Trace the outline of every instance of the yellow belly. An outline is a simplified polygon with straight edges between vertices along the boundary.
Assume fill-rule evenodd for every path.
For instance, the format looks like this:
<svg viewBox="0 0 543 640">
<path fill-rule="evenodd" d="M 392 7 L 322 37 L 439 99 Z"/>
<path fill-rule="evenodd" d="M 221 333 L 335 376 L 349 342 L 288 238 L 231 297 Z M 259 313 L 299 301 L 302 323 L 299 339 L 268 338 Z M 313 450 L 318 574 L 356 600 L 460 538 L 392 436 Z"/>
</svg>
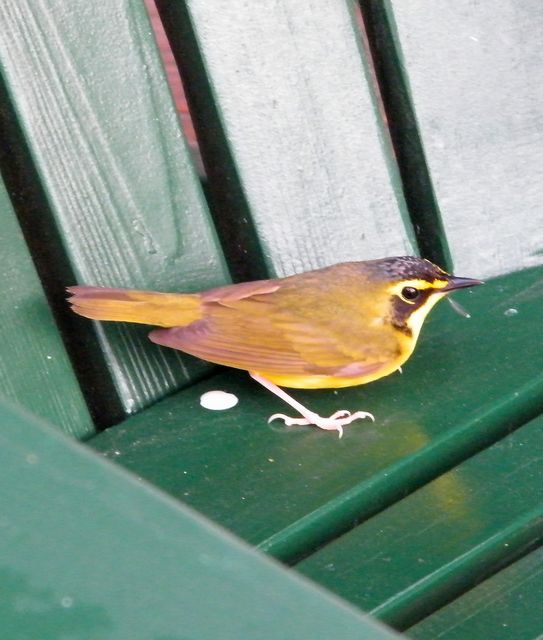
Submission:
<svg viewBox="0 0 543 640">
<path fill-rule="evenodd" d="M 341 388 L 356 386 L 368 383 L 389 375 L 398 370 L 409 358 L 414 350 L 418 335 L 414 337 L 403 335 L 397 335 L 400 346 L 400 355 L 396 358 L 383 363 L 377 368 L 368 373 L 353 376 L 337 375 L 299 374 L 286 374 L 268 373 L 264 371 L 252 371 L 278 385 L 284 387 L 304 389 Z"/>
<path fill-rule="evenodd" d="M 365 375 L 355 376 L 345 376 L 323 375 L 308 374 L 300 375 L 279 375 L 275 373 L 267 373 L 264 371 L 253 372 L 269 380 L 279 386 L 292 388 L 307 389 L 339 388 L 362 385 L 386 376 L 396 371 L 410 355 L 409 353 L 406 357 L 399 358 L 389 363 L 383 363 L 382 367 Z"/>
</svg>

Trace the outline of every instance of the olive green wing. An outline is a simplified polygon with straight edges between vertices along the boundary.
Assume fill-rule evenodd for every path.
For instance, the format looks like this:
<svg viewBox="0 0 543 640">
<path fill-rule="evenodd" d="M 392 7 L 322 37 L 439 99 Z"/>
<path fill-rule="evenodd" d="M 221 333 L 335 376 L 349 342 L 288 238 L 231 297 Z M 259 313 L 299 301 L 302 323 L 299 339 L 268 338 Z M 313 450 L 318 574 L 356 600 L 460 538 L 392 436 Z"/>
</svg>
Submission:
<svg viewBox="0 0 543 640">
<path fill-rule="evenodd" d="M 246 296 L 237 298 L 229 286 L 225 296 L 216 296 L 205 304 L 204 318 L 187 326 L 155 330 L 149 336 L 154 342 L 183 351 L 212 362 L 246 370 L 280 374 L 362 375 L 368 367 L 372 370 L 387 362 L 397 354 L 398 345 L 393 336 L 382 328 L 370 329 L 349 310 L 334 314 L 311 314 L 311 305 L 297 304 L 290 292 L 283 296 L 279 286 L 272 290 L 268 283 L 268 293 L 253 291 Z M 318 297 L 310 303 L 318 305 Z"/>
</svg>

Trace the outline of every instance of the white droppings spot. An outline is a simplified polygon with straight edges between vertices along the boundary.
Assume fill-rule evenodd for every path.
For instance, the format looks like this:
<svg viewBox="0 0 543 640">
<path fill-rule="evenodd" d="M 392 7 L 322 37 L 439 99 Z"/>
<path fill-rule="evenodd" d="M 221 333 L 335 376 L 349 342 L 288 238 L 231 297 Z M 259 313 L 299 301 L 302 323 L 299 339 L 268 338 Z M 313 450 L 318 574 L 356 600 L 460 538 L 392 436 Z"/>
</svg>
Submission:
<svg viewBox="0 0 543 640">
<path fill-rule="evenodd" d="M 236 406 L 238 402 L 238 398 L 233 394 L 218 390 L 205 392 L 200 398 L 200 403 L 202 407 L 211 410 L 226 410 Z"/>
<path fill-rule="evenodd" d="M 46 355 L 46 359 L 48 360 L 52 360 L 52 356 L 50 355 Z"/>
<path fill-rule="evenodd" d="M 276 461 L 272 458 L 268 458 L 268 460 L 271 464 L 272 463 Z"/>
<path fill-rule="evenodd" d="M 74 603 L 74 599 L 70 596 L 64 596 L 61 600 L 61 606 L 65 608 L 70 608 L 72 607 Z"/>
<path fill-rule="evenodd" d="M 505 316 L 508 317 L 512 317 L 518 314 L 518 310 L 514 308 L 508 308 L 504 313 Z"/>
</svg>

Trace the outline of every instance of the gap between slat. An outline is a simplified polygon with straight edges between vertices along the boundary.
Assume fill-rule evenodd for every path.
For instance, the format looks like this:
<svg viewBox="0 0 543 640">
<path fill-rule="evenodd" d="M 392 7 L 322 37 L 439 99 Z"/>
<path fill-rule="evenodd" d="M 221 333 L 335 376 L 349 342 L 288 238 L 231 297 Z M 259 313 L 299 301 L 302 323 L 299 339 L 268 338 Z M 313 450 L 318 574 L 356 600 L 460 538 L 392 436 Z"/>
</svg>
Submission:
<svg viewBox="0 0 543 640">
<path fill-rule="evenodd" d="M 208 180 L 204 186 L 211 214 L 234 282 L 269 278 L 270 274 L 266 268 L 261 245 L 253 223 L 249 207 L 215 102 L 215 98 L 199 48 L 199 43 L 184 2 L 173 2 L 156 0 L 156 6 L 175 58 L 186 94 L 188 105 L 204 167 Z"/>
<path fill-rule="evenodd" d="M 526 516 L 519 518 L 502 530 L 498 536 L 470 550 L 452 562 L 443 566 L 431 576 L 435 584 L 431 596 L 426 594 L 420 599 L 419 592 L 424 590 L 425 585 L 413 584 L 410 605 L 398 605 L 398 596 L 391 598 L 369 612 L 370 614 L 402 631 L 413 625 L 476 586 L 540 547 L 543 540 L 543 520 L 541 507 L 529 512 Z M 443 576 L 451 573 L 455 565 L 464 570 L 452 578 L 445 578 L 439 583 Z"/>
<path fill-rule="evenodd" d="M 192 152 L 193 159 L 201 179 L 205 183 L 206 177 L 199 147 L 190 111 L 188 105 L 183 84 L 166 34 L 158 13 L 155 0 L 145 0 L 145 4 L 150 20 L 165 73 L 187 142 Z"/>
<path fill-rule="evenodd" d="M 104 358 L 90 322 L 84 322 L 69 310 L 64 293 L 66 284 L 76 281 L 71 265 L 65 253 L 46 197 L 4 81 L 0 77 L 0 136 L 2 140 L 0 147 L 0 170 L 32 258 L 85 400 L 95 424 L 103 424 L 105 415 L 107 424 L 118 422 L 124 415 Z M 91 360 L 82 358 L 79 346 L 80 341 L 91 345 L 95 355 Z"/>
<path fill-rule="evenodd" d="M 452 258 L 445 235 L 438 204 L 429 171 L 406 76 L 403 69 L 400 46 L 391 15 L 382 0 L 359 0 L 362 19 L 362 24 L 367 36 L 373 65 L 386 115 L 386 119 L 397 160 L 405 199 L 415 232 L 416 239 L 422 256 L 449 270 L 453 269 Z"/>
</svg>

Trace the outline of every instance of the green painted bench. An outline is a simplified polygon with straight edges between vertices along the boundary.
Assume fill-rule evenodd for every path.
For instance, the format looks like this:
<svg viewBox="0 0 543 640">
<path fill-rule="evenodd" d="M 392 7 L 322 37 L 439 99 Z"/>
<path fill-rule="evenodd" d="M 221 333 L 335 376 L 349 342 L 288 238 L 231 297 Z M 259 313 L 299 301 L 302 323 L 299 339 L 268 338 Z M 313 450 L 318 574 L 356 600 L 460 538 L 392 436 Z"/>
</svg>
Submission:
<svg viewBox="0 0 543 640">
<path fill-rule="evenodd" d="M 543 481 L 543 351 L 541 347 L 543 225 L 541 48 L 543 8 L 539 3 L 363 0 L 361 10 L 340 1 L 251 3 L 234 0 L 220 7 L 204 0 L 158 0 L 158 7 L 185 84 L 206 172 L 205 194 L 175 113 L 144 4 L 135 0 L 104 3 L 21 0 L 0 4 L 0 218 L 0 320 L 3 336 L 0 352 L 0 615 L 4 637 L 157 639 L 220 638 L 393 638 L 399 631 L 412 638 L 535 639 L 543 634 L 542 595 Z M 342 440 L 314 429 L 268 425 L 266 419 L 282 405 L 240 372 L 222 370 L 150 343 L 144 327 L 93 324 L 68 313 L 63 287 L 74 282 L 193 292 L 235 280 L 287 274 L 340 261 L 420 252 L 463 275 L 488 279 L 487 286 L 457 296 L 473 317 L 465 320 L 444 304 L 433 313 L 403 374 L 351 390 L 296 393 L 321 413 L 349 405 L 374 412 L 376 423 L 351 425 Z M 213 388 L 234 392 L 241 400 L 230 412 L 209 412 L 199 405 L 200 394 Z"/>
</svg>

